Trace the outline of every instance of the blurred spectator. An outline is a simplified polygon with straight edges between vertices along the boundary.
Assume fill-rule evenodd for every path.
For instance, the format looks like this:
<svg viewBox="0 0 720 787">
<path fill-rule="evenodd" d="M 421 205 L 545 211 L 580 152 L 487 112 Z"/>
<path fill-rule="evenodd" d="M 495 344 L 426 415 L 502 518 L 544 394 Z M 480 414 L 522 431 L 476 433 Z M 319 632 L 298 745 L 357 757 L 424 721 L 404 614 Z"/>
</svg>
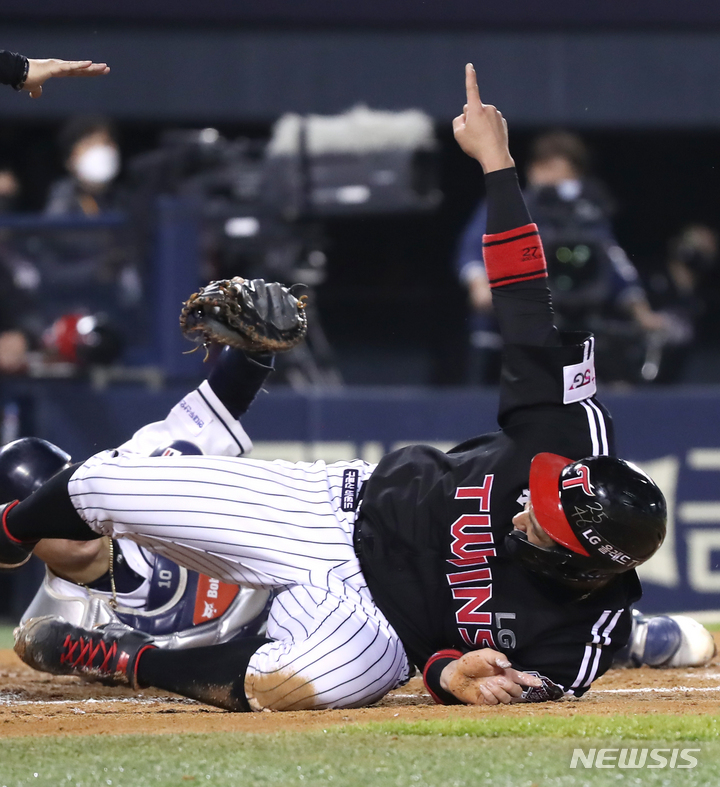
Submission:
<svg viewBox="0 0 720 787">
<path fill-rule="evenodd" d="M 78 215 L 93 216 L 102 212 L 118 208 L 118 190 L 112 186 L 120 171 L 121 157 L 116 135 L 112 125 L 107 119 L 99 117 L 81 117 L 72 120 L 61 130 L 59 140 L 65 166 L 70 174 L 52 185 L 45 212 L 51 215 Z"/>
<path fill-rule="evenodd" d="M 0 171 L 0 213 L 12 212 L 15 209 L 20 191 L 19 183 L 13 171 L 9 168 L 2 168 Z"/>
<path fill-rule="evenodd" d="M 30 348 L 33 335 L 37 335 L 40 325 L 34 313 L 31 294 L 38 283 L 38 272 L 22 254 L 15 243 L 11 231 L 0 227 L 0 374 L 16 374 L 24 371 L 27 363 L 27 354 Z M 0 167 L 0 215 L 14 212 L 20 192 L 20 185 L 13 171 L 8 167 Z"/>
<path fill-rule="evenodd" d="M 46 314 L 50 321 L 68 313 L 106 314 L 118 324 L 135 324 L 123 318 L 123 313 L 139 304 L 142 292 L 136 249 L 130 225 L 123 228 L 90 227 L 62 228 L 46 235 L 40 268 L 44 287 L 52 293 Z M 79 117 L 69 121 L 60 131 L 59 143 L 68 175 L 52 184 L 45 210 L 46 215 L 94 218 L 110 212 L 124 212 L 127 207 L 127 194 L 118 179 L 121 167 L 120 147 L 114 127 L 108 119 L 100 117 Z"/>
<path fill-rule="evenodd" d="M 527 173 L 526 202 L 543 238 L 548 264 L 549 282 L 558 324 L 565 330 L 593 330 L 596 334 L 597 369 L 600 377 L 610 380 L 638 379 L 645 349 L 645 337 L 664 328 L 664 318 L 651 310 L 636 270 L 615 239 L 610 220 L 613 210 L 612 202 L 602 184 L 588 175 L 588 153 L 581 139 L 573 134 L 560 131 L 542 135 L 533 143 Z M 460 279 L 467 286 L 472 309 L 470 382 L 496 382 L 499 371 L 499 339 L 492 314 L 491 297 L 482 259 L 482 239 L 486 224 L 486 209 L 482 202 L 474 213 L 461 238 L 456 264 Z"/>
<path fill-rule="evenodd" d="M 86 272 L 95 265 L 96 260 L 80 261 L 78 265 L 63 265 L 57 248 L 78 250 L 78 245 L 62 237 L 63 232 L 51 228 L 31 231 L 13 226 L 0 227 L 0 374 L 27 373 L 29 365 L 35 367 L 44 360 L 64 360 L 78 365 L 113 362 L 120 352 L 123 340 L 98 310 L 98 278 L 90 276 L 87 282 L 82 281 Z M 18 180 L 11 168 L 0 165 L 0 216 L 14 211 L 20 191 Z M 101 229 L 102 237 L 93 232 L 81 233 L 73 229 L 70 234 L 78 237 L 82 253 L 88 253 L 88 246 L 108 246 L 107 230 Z M 64 331 L 65 353 L 58 352 L 57 342 L 49 341 L 62 326 L 73 325 L 74 332 Z M 117 285 L 109 288 L 111 300 L 116 300 Z M 30 350 L 43 350 L 42 354 L 31 355 Z M 67 312 L 79 308 L 79 312 Z"/>
<path fill-rule="evenodd" d="M 663 271 L 654 273 L 649 279 L 648 290 L 652 306 L 664 317 L 664 329 L 656 334 L 653 341 L 649 343 L 648 353 L 643 370 L 643 378 L 661 383 L 675 383 L 681 381 L 691 355 L 696 336 L 696 323 L 707 309 L 702 289 L 718 260 L 718 236 L 712 229 L 703 225 L 689 225 L 669 241 L 667 259 Z"/>
</svg>

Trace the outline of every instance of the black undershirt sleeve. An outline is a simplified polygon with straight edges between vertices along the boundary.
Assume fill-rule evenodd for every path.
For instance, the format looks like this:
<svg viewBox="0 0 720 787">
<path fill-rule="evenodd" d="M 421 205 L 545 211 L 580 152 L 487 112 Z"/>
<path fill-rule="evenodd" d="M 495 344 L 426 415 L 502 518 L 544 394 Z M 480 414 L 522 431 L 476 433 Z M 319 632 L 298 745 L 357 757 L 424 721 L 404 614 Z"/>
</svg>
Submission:
<svg viewBox="0 0 720 787">
<path fill-rule="evenodd" d="M 233 417 L 237 419 L 246 413 L 250 405 L 273 370 L 274 358 L 270 355 L 260 355 L 250 356 L 242 350 L 226 346 L 220 354 L 214 367 L 208 376 L 209 385 Z"/>
<path fill-rule="evenodd" d="M 14 87 L 18 85 L 25 73 L 27 58 L 19 54 L 0 49 L 0 83 L 13 86 Z"/>
<path fill-rule="evenodd" d="M 559 345 L 560 339 L 554 324 L 550 292 L 545 279 L 535 279 L 493 288 L 492 293 L 494 309 L 504 344 L 517 344 L 543 346 Z M 532 223 L 518 181 L 516 169 L 513 167 L 488 173 L 485 177 L 488 216 L 487 225 L 487 234 L 495 234 L 509 231 Z"/>
<path fill-rule="evenodd" d="M 532 222 L 521 191 L 515 167 L 490 172 L 484 177 L 487 196 L 487 219 L 486 234 L 495 234 L 508 231 L 528 224 Z"/>
</svg>

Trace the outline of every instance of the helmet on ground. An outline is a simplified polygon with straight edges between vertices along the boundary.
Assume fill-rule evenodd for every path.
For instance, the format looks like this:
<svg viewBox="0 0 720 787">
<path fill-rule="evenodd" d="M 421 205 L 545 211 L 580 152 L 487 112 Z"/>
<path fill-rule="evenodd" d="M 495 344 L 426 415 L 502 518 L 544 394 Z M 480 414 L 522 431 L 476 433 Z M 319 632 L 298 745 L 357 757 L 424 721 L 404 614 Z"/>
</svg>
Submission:
<svg viewBox="0 0 720 787">
<path fill-rule="evenodd" d="M 0 448 L 0 504 L 18 499 L 23 500 L 48 480 L 70 464 L 71 457 L 52 443 L 37 437 L 24 437 L 7 444 Z"/>
<path fill-rule="evenodd" d="M 631 463 L 609 456 L 590 457 L 576 461 L 550 453 L 541 453 L 534 457 L 530 471 L 530 500 L 533 513 L 539 525 L 556 543 L 556 547 L 546 548 L 529 543 L 525 533 L 515 529 L 506 539 L 508 551 L 523 561 L 531 570 L 581 591 L 590 591 L 607 583 L 616 575 L 632 569 L 649 559 L 660 547 L 665 537 L 667 514 L 666 501 L 660 489 L 648 475 Z"/>
</svg>

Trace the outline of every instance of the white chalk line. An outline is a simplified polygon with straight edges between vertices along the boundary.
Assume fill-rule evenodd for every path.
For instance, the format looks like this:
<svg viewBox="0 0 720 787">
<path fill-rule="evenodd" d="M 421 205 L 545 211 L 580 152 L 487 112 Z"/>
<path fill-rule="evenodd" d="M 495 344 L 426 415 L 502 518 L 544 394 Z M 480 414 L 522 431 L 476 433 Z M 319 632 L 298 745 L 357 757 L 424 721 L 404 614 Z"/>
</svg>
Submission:
<svg viewBox="0 0 720 787">
<path fill-rule="evenodd" d="M 6 707 L 46 705 L 73 706 L 99 704 L 132 704 L 141 705 L 164 704 L 195 705 L 201 704 L 194 700 L 183 698 L 149 697 L 115 698 L 90 698 L 75 700 L 20 700 L 0 694 L 0 707 Z"/>
<path fill-rule="evenodd" d="M 720 686 L 700 687 L 674 686 L 676 687 L 650 687 L 626 689 L 593 689 L 588 693 L 623 694 L 658 693 L 687 693 L 710 692 L 716 692 L 720 691 Z"/>
</svg>

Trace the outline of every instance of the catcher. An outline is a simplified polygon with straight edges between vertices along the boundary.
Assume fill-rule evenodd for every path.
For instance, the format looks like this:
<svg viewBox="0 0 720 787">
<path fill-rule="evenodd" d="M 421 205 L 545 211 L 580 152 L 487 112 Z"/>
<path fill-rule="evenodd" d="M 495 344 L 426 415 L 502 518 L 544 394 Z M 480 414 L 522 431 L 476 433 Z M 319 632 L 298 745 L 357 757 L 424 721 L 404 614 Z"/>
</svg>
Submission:
<svg viewBox="0 0 720 787">
<path fill-rule="evenodd" d="M 155 686 L 231 710 L 286 710 L 357 706 L 372 703 L 409 678 L 412 664 L 422 669 L 426 686 L 438 702 L 484 704 L 547 700 L 585 693 L 631 636 L 630 606 L 641 596 L 635 568 L 654 554 L 665 536 L 665 499 L 650 477 L 613 456 L 613 434 L 608 415 L 595 398 L 592 336 L 560 336 L 553 325 L 541 243 L 524 204 L 507 144 L 506 124 L 496 109 L 481 103 L 473 68 L 466 69 L 467 106 L 453 125 L 459 145 L 483 166 L 488 196 L 488 231 L 485 256 L 497 314 L 506 347 L 499 417 L 501 431 L 470 440 L 446 454 L 426 446 L 411 446 L 389 454 L 376 465 L 361 462 L 297 464 L 205 456 L 145 457 L 126 450 L 105 451 L 78 466 L 63 470 L 26 499 L 3 507 L 0 559 L 8 568 L 22 563 L 40 538 L 59 537 L 85 541 L 101 535 L 127 539 L 222 581 L 275 590 L 266 636 L 180 651 L 155 648 L 151 638 L 114 623 L 92 631 L 50 617 L 30 620 L 17 632 L 16 649 L 28 662 L 53 673 L 116 678 L 134 686 Z M 232 333 L 221 298 L 212 293 L 196 307 L 191 329 L 205 324 L 211 337 L 216 321 Z M 300 330 L 302 309 L 295 305 L 290 329 Z M 249 337 L 256 349 L 263 327 L 256 324 Z"/>
<path fill-rule="evenodd" d="M 87 542 L 45 538 L 33 552 L 47 564 L 46 578 L 21 620 L 50 615 L 87 628 L 119 621 L 151 636 L 157 647 L 182 648 L 216 644 L 255 634 L 264 629 L 272 593 L 264 589 L 239 588 L 186 569 L 127 540 L 117 541 L 107 537 Z M 306 329 L 304 305 L 280 284 L 238 279 L 213 283 L 190 297 L 181 314 L 181 328 L 192 339 L 209 344 L 218 330 L 229 345 L 219 356 L 207 381 L 179 401 L 164 421 L 147 425 L 120 449 L 151 456 L 199 455 L 244 456 L 252 450 L 252 443 L 239 421 L 272 371 L 273 355 L 265 350 L 289 349 L 300 341 Z M 69 454 L 39 438 L 23 438 L 0 449 L 0 500 L 24 499 L 51 477 L 71 464 Z M 229 335 L 230 329 L 212 317 L 219 298 L 230 306 L 226 323 L 238 333 Z M 260 348 L 254 338 L 261 329 Z"/>
<path fill-rule="evenodd" d="M 227 585 L 205 575 L 188 570 L 127 540 L 114 540 L 107 537 L 86 542 L 46 538 L 36 546 L 34 554 L 47 564 L 45 579 L 21 620 L 50 615 L 90 628 L 118 620 L 152 636 L 157 647 L 180 648 L 221 643 L 239 637 L 257 634 L 265 625 L 272 592 Z M 164 421 L 144 427 L 123 447 L 142 455 L 161 456 L 212 454 L 226 456 L 245 456 L 253 446 L 239 421 L 272 370 L 272 356 L 250 357 L 240 350 L 227 348 L 220 354 L 208 380 L 177 403 Z M 64 451 L 42 439 L 26 437 L 0 448 L 0 500 L 24 499 L 54 475 L 70 465 L 70 458 Z M 199 430 L 197 420 L 204 421 Z"/>
</svg>

